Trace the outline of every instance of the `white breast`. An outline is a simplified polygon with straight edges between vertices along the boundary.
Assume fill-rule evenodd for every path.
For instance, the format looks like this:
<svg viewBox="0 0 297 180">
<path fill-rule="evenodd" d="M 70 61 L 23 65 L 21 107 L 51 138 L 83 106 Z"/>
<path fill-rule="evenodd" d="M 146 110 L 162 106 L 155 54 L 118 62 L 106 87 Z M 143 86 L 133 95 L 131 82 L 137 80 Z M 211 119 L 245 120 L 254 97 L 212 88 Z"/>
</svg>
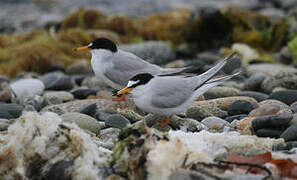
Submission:
<svg viewBox="0 0 297 180">
<path fill-rule="evenodd" d="M 111 59 L 113 55 L 113 53 L 107 50 L 99 49 L 101 50 L 93 50 L 91 51 L 92 55 L 91 64 L 93 70 L 96 76 L 97 76 L 105 83 L 111 87 L 116 89 L 120 89 L 122 87 L 119 85 L 114 83 L 105 76 L 104 73 L 107 69 L 109 69 L 113 68 L 113 65 Z"/>
</svg>

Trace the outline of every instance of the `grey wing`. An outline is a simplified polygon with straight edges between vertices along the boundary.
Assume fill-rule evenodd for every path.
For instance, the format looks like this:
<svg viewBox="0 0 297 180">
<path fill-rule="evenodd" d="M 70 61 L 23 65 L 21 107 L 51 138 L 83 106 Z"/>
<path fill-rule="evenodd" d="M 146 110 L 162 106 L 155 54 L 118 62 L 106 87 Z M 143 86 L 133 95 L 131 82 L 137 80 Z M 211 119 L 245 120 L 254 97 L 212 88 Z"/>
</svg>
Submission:
<svg viewBox="0 0 297 180">
<path fill-rule="evenodd" d="M 157 66 L 152 64 L 151 64 L 132 54 L 127 52 L 123 52 L 121 57 L 117 57 L 109 60 L 113 61 L 114 66 L 111 68 L 107 69 L 104 73 L 104 74 L 107 78 L 113 82 L 122 86 L 126 86 L 129 80 L 129 79 L 138 74 L 148 72 L 146 73 L 157 74 L 162 69 Z"/>
<path fill-rule="evenodd" d="M 189 81 L 185 78 L 180 77 L 178 78 L 159 78 L 158 82 L 155 82 L 152 88 L 154 89 L 153 92 L 151 100 L 152 105 L 158 108 L 173 108 L 178 106 L 182 104 L 186 101 L 192 96 L 193 92 L 192 88 L 188 87 L 189 85 Z"/>
</svg>

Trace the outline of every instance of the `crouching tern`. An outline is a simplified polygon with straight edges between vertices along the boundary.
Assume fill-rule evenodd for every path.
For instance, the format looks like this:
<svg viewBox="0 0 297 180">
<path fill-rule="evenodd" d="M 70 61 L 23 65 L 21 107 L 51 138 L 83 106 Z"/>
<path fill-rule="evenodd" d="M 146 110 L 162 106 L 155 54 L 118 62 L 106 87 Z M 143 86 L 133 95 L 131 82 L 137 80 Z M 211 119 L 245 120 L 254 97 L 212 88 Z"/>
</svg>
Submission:
<svg viewBox="0 0 297 180">
<path fill-rule="evenodd" d="M 132 98 L 138 107 L 146 112 L 156 114 L 162 115 L 161 125 L 163 126 L 169 123 L 172 117 L 172 115 L 184 112 L 193 104 L 195 100 L 209 89 L 220 84 L 229 79 L 239 74 L 239 72 L 232 75 L 225 76 L 217 78 L 213 78 L 226 64 L 235 54 L 232 54 L 204 73 L 200 75 L 196 76 L 192 76 L 174 75 L 153 75 L 149 73 L 145 73 L 139 74 L 130 79 L 126 87 L 117 92 L 117 94 L 125 94 L 129 92 L 132 94 Z"/>
<path fill-rule="evenodd" d="M 118 90 L 123 88 L 128 83 L 129 79 L 138 74 L 144 73 L 148 73 L 152 75 L 156 75 L 176 73 L 188 72 L 193 70 L 193 67 L 183 68 L 163 68 L 156 65 L 152 64 L 129 52 L 119 49 L 116 44 L 112 41 L 106 38 L 98 38 L 88 45 L 75 49 L 75 51 L 84 51 L 88 50 L 92 53 L 91 64 L 92 68 L 96 76 L 98 76 L 108 85 L 113 88 Z M 120 97 L 114 98 L 114 100 L 120 101 L 125 99 L 126 95 L 125 93 Z"/>
</svg>

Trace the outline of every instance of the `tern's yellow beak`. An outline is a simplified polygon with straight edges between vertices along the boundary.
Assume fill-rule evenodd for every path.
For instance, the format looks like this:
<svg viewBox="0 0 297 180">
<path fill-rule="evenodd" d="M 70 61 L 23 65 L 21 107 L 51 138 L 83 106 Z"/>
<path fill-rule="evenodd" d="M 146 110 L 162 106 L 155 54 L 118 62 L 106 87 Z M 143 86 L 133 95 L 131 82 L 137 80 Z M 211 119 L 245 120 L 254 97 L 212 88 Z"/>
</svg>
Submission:
<svg viewBox="0 0 297 180">
<path fill-rule="evenodd" d="M 133 90 L 134 89 L 126 87 L 117 92 L 117 95 L 125 94 Z"/>
<path fill-rule="evenodd" d="M 87 46 L 82 46 L 84 47 L 75 48 L 74 51 L 86 51 L 91 49 Z"/>
</svg>

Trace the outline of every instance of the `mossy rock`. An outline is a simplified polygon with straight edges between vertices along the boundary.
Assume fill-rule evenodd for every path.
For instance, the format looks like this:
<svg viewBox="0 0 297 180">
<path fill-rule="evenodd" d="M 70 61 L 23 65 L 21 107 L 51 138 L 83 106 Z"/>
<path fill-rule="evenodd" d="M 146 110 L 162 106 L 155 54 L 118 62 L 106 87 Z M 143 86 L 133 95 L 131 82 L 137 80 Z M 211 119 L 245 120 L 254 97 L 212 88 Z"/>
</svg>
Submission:
<svg viewBox="0 0 297 180">
<path fill-rule="evenodd" d="M 58 35 L 58 37 L 59 41 L 64 42 L 66 42 L 70 44 L 78 46 L 87 45 L 91 42 L 93 41 L 93 40 L 90 35 L 83 30 L 78 28 L 72 28 L 74 29 L 61 30 Z"/>
<path fill-rule="evenodd" d="M 97 10 L 93 10 L 81 8 L 76 11 L 70 14 L 62 21 L 61 27 L 62 31 L 64 29 L 74 28 L 91 29 L 97 29 L 101 27 L 104 21 L 105 17 L 100 11 Z"/>
<path fill-rule="evenodd" d="M 113 15 L 108 17 L 107 17 L 103 26 L 104 29 L 107 29 L 115 32 L 121 35 L 128 35 L 135 34 L 137 30 L 134 20 L 130 17 L 125 15 Z"/>
<path fill-rule="evenodd" d="M 295 38 L 288 43 L 288 46 L 292 54 L 294 61 L 297 62 L 297 35 Z"/>
<path fill-rule="evenodd" d="M 151 40 L 169 40 L 173 42 L 174 43 L 180 43 L 184 41 L 183 30 L 189 20 L 191 15 L 190 11 L 186 10 L 175 10 L 171 11 L 162 13 L 156 13 L 149 15 L 146 17 L 144 17 L 136 19 L 136 22 L 138 26 L 138 30 L 137 35 L 146 39 Z"/>
</svg>

